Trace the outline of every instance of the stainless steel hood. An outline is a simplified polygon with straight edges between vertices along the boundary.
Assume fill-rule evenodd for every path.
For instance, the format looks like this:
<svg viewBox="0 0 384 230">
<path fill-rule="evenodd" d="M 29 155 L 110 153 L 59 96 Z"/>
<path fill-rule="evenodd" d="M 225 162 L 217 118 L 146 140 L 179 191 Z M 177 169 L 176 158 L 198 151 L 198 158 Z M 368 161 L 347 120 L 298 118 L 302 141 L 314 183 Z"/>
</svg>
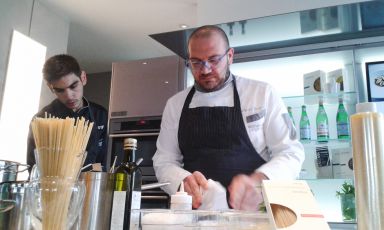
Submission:
<svg viewBox="0 0 384 230">
<path fill-rule="evenodd" d="M 188 29 L 190 30 L 182 30 L 162 33 L 149 35 L 149 36 L 165 46 L 179 56 L 184 59 L 186 59 L 187 55 L 187 41 L 190 34 L 191 32 L 192 34 L 193 29 Z"/>
<path fill-rule="evenodd" d="M 235 63 L 237 55 L 247 53 L 274 49 L 282 47 L 292 47 L 304 44 L 307 45 L 325 42 L 346 40 L 352 37 L 361 38 L 382 35 L 384 26 L 384 1 L 369 1 L 367 2 L 341 5 L 271 16 L 233 22 L 218 24 L 228 35 L 231 46 L 235 48 Z M 184 59 L 187 57 L 187 40 L 189 36 L 195 28 L 149 35 L 154 39 Z"/>
</svg>

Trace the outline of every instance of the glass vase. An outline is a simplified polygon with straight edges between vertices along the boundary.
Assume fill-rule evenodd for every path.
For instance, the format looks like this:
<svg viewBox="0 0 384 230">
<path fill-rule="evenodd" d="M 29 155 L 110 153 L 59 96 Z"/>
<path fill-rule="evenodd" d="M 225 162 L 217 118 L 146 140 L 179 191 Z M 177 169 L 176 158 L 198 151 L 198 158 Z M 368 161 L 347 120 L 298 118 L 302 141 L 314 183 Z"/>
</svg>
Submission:
<svg viewBox="0 0 384 230">
<path fill-rule="evenodd" d="M 355 197 L 354 194 L 341 194 L 340 197 L 341 205 L 341 209 L 342 213 L 343 221 L 355 221 L 356 219 L 355 201 Z"/>
<path fill-rule="evenodd" d="M 56 178 L 41 178 L 35 181 L 31 181 L 26 189 L 26 197 L 28 208 L 30 212 L 32 226 L 37 230 L 52 230 L 50 229 L 66 230 L 71 228 L 79 215 L 82 208 L 85 192 L 85 185 L 80 181 L 70 179 Z"/>
</svg>

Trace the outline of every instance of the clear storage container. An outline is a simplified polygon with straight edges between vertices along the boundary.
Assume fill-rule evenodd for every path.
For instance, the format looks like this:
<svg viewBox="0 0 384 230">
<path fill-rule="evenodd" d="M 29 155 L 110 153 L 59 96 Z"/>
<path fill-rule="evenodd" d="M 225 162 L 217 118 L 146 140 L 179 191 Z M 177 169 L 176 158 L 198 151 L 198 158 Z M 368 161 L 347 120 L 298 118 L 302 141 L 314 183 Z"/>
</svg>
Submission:
<svg viewBox="0 0 384 230">
<path fill-rule="evenodd" d="M 263 213 L 239 211 L 214 211 L 192 210 L 188 211 L 180 210 L 156 209 L 141 209 L 139 210 L 131 210 L 132 216 L 135 216 L 135 221 L 131 225 L 131 230 L 201 230 L 247 230 L 267 230 L 272 229 L 272 225 L 270 223 L 268 213 Z"/>
</svg>

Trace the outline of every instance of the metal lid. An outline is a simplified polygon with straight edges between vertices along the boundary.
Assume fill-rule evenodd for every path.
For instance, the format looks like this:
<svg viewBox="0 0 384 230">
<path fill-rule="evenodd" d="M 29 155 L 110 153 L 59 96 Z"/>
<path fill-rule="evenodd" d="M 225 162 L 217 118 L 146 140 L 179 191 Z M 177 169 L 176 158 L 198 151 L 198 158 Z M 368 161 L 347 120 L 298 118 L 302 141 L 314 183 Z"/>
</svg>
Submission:
<svg viewBox="0 0 384 230">
<path fill-rule="evenodd" d="M 124 141 L 124 149 L 136 149 L 137 147 L 137 139 L 131 138 L 125 138 Z"/>
</svg>

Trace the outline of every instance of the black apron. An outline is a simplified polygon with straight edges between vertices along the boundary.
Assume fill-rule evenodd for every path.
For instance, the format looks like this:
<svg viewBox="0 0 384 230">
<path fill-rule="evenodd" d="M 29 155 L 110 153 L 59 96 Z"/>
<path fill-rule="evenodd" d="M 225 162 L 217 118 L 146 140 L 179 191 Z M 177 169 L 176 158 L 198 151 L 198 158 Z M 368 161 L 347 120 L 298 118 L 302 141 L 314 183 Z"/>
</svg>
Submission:
<svg viewBox="0 0 384 230">
<path fill-rule="evenodd" d="M 207 179 L 212 179 L 220 182 L 225 188 L 229 185 L 233 177 L 238 174 L 249 174 L 266 162 L 261 158 L 250 141 L 242 116 L 239 96 L 236 86 L 235 78 L 233 79 L 234 101 L 234 107 L 216 106 L 218 107 L 206 107 L 188 108 L 195 91 L 194 87 L 190 90 L 183 107 L 180 119 L 178 134 L 179 147 L 184 158 L 184 168 L 190 172 L 199 171 L 203 173 Z"/>
</svg>

